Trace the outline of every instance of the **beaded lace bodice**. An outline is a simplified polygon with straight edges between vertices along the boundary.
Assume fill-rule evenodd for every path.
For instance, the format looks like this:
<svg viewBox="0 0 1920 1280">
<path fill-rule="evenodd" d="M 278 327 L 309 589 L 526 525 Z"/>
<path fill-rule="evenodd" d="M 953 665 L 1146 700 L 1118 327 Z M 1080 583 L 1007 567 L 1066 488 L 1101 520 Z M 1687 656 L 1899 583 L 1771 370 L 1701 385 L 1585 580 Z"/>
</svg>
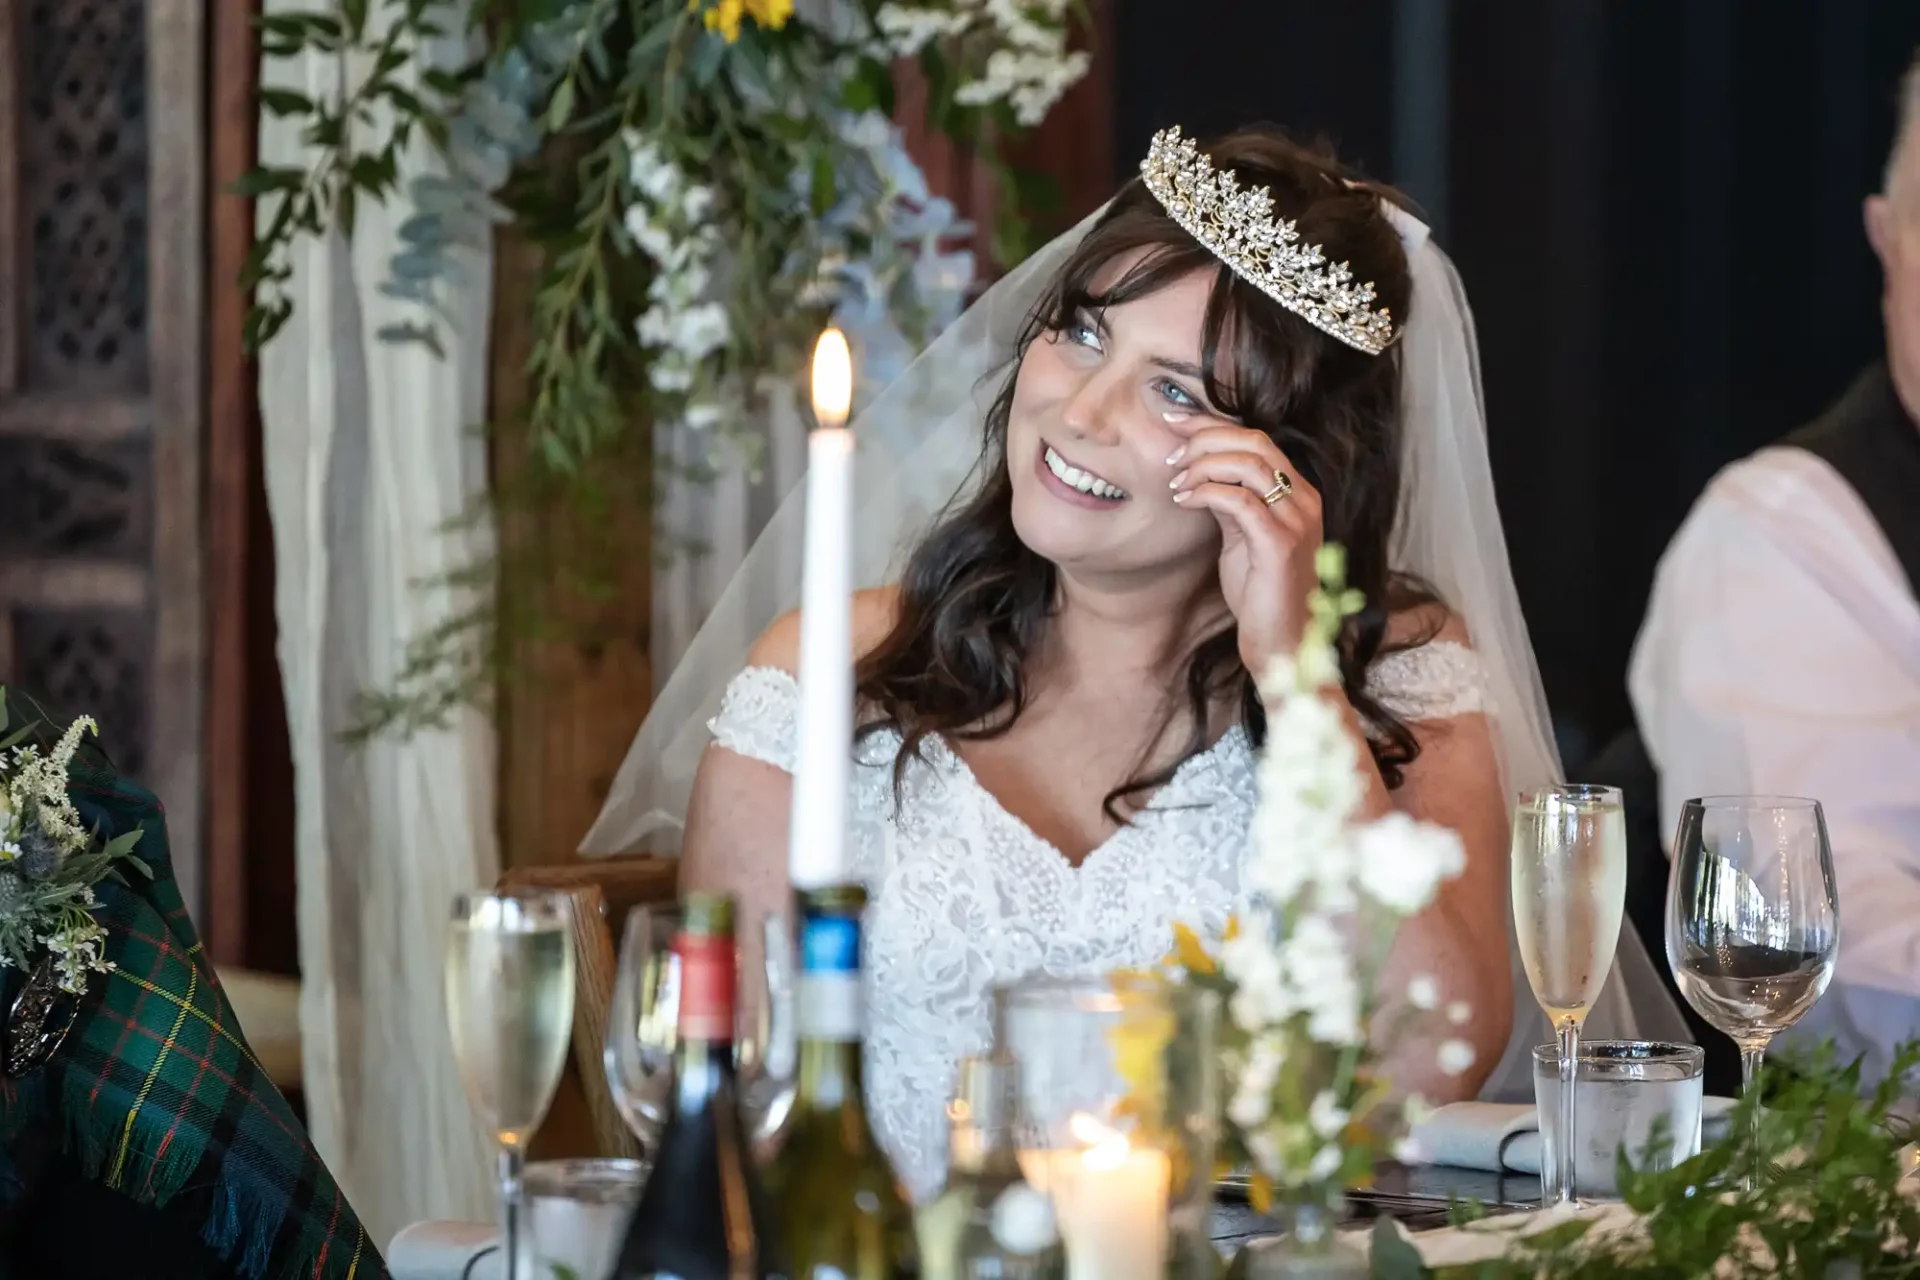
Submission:
<svg viewBox="0 0 1920 1280">
<path fill-rule="evenodd" d="M 1243 730 L 1236 725 L 1210 749 L 1186 761 L 1131 822 L 1090 852 L 1078 867 L 1001 805 L 943 740 L 931 737 L 909 769 L 896 807 L 891 768 L 901 740 L 890 731 L 871 735 L 859 747 L 850 800 L 850 848 L 856 872 L 869 889 L 864 951 L 867 1010 L 865 1080 L 868 1110 L 880 1141 L 916 1200 L 937 1190 L 945 1174 L 948 1102 L 959 1058 L 987 1048 L 991 988 L 1033 974 L 1085 976 L 1152 964 L 1168 953 L 1175 920 L 1216 934 L 1236 901 L 1256 793 L 1254 756 Z M 1484 683 L 1477 656 L 1458 644 L 1435 642 L 1380 658 L 1368 676 L 1370 692 L 1407 720 L 1431 720 L 1485 709 Z M 791 771 L 796 744 L 798 685 L 784 670 L 751 666 L 734 678 L 710 727 L 719 746 Z"/>
</svg>

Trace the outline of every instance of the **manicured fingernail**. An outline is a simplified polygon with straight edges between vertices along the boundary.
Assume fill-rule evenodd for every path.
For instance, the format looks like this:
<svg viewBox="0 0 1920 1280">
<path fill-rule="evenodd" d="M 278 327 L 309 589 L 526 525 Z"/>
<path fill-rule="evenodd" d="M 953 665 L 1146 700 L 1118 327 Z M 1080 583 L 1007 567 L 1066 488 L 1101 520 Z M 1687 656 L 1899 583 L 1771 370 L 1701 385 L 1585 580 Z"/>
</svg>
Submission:
<svg viewBox="0 0 1920 1280">
<path fill-rule="evenodd" d="M 1169 488 L 1179 490 L 1191 471 L 1187 470 L 1181 470 L 1169 483 Z"/>
<path fill-rule="evenodd" d="M 1187 447 L 1183 445 L 1172 453 L 1166 460 L 1166 464 L 1170 466 L 1177 465 L 1182 459 L 1186 455 Z"/>
<path fill-rule="evenodd" d="M 1183 491 L 1174 493 L 1173 498 L 1174 503 L 1179 504 L 1184 503 L 1192 496 L 1190 492 L 1186 491 Z"/>
</svg>

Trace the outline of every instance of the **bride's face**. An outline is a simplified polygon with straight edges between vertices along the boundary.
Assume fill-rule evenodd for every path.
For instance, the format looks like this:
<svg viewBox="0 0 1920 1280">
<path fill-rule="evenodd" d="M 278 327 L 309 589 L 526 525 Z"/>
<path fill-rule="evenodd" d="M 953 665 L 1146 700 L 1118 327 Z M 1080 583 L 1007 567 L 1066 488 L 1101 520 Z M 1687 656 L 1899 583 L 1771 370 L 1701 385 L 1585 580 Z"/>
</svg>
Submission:
<svg viewBox="0 0 1920 1280">
<path fill-rule="evenodd" d="M 1087 575 L 1139 577 L 1212 560 L 1220 538 L 1213 516 L 1174 504 L 1169 483 L 1174 472 L 1166 460 L 1194 430 L 1227 419 L 1208 401 L 1201 373 L 1204 320 L 1214 274 L 1199 270 L 1145 296 L 1106 309 L 1067 317 L 1059 330 L 1043 334 L 1030 345 L 1018 370 L 1006 433 L 1014 526 L 1027 547 L 1065 569 Z M 1094 284 L 1096 295 L 1134 264 L 1127 258 L 1113 263 Z"/>
</svg>

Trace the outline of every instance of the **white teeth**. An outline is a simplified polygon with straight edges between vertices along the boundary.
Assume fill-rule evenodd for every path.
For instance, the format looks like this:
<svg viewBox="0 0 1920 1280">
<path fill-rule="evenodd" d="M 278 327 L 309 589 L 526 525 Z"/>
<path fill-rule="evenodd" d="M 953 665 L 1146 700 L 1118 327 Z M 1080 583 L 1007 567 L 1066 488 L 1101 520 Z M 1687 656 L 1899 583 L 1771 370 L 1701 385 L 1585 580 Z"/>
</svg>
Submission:
<svg viewBox="0 0 1920 1280">
<path fill-rule="evenodd" d="M 1125 500 L 1128 496 L 1126 492 L 1099 477 L 1070 465 L 1050 446 L 1044 450 L 1044 459 L 1050 471 L 1068 485 L 1084 493 L 1111 500 Z"/>
</svg>

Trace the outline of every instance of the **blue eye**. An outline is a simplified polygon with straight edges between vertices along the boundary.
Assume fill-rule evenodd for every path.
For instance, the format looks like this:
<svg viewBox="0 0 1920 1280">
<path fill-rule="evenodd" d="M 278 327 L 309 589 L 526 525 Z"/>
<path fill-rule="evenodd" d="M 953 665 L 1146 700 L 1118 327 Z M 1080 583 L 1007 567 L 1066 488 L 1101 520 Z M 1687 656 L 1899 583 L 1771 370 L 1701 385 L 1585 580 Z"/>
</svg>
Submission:
<svg viewBox="0 0 1920 1280">
<path fill-rule="evenodd" d="M 1177 383 L 1163 379 L 1158 386 L 1161 393 L 1168 401 L 1182 408 L 1191 409 L 1201 408 L 1200 402 Z"/>
<path fill-rule="evenodd" d="M 1067 339 L 1074 344 L 1098 350 L 1100 345 L 1098 332 L 1094 327 L 1083 320 L 1075 320 L 1065 325 L 1063 332 Z"/>
</svg>

